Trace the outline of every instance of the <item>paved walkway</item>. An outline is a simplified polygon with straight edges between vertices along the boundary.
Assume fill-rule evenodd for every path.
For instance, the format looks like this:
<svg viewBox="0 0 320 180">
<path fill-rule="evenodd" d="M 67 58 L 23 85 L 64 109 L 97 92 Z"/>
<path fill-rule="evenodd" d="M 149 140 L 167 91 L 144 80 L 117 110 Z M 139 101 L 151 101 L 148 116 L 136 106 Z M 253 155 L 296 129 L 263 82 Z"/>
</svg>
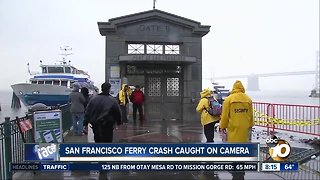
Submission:
<svg viewBox="0 0 320 180">
<path fill-rule="evenodd" d="M 174 121 L 149 121 L 142 125 L 138 123 L 134 124 L 130 123 L 119 127 L 114 133 L 114 142 L 125 143 L 192 143 L 205 142 L 202 127 L 199 122 L 187 123 L 182 123 Z M 108 174 L 108 178 L 112 180 L 120 180 L 124 179 L 129 180 L 137 179 L 142 180 L 146 179 L 149 180 L 178 179 L 189 180 L 187 179 L 194 180 L 199 179 L 203 180 L 210 179 L 231 179 L 232 177 L 230 173 L 226 172 L 216 172 L 215 177 L 212 172 L 189 171 L 177 172 L 167 172 L 163 171 L 157 172 L 140 172 L 112 172 Z M 94 171 L 88 172 L 78 172 L 74 171 L 72 172 L 37 172 L 36 174 L 30 173 L 16 173 L 13 179 L 64 179 L 73 180 L 77 179 L 84 180 L 90 179 L 95 180 L 99 179 L 99 173 Z M 68 135 L 64 138 L 66 143 L 75 143 L 94 142 L 92 132 L 91 130 L 87 136 L 74 136 Z M 245 179 L 270 179 L 274 180 L 282 178 L 272 173 L 263 173 L 254 172 L 245 174 Z M 215 142 L 221 142 L 221 139 L 218 133 L 215 133 Z"/>
</svg>

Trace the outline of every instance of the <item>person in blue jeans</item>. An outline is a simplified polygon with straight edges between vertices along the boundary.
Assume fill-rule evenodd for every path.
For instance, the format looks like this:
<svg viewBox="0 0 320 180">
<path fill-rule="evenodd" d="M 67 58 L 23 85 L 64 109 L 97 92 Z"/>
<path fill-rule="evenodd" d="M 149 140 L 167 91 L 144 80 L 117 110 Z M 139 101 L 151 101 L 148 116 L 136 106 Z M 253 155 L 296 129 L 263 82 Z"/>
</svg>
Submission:
<svg viewBox="0 0 320 180">
<path fill-rule="evenodd" d="M 82 93 L 79 92 L 80 87 L 76 84 L 73 85 L 73 90 L 70 94 L 69 96 L 69 100 L 71 104 L 70 111 L 72 115 L 73 125 L 74 134 L 77 135 L 84 135 L 83 130 L 84 130 L 83 125 L 85 108 L 84 107 L 86 100 Z"/>
</svg>

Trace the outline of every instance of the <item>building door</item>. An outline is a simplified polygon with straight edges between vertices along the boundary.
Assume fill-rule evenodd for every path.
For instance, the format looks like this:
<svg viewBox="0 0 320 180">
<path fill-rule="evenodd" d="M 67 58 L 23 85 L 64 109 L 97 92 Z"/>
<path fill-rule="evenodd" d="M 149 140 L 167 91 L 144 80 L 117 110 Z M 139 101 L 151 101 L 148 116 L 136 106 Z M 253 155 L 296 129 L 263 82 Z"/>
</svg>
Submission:
<svg viewBox="0 0 320 180">
<path fill-rule="evenodd" d="M 146 118 L 149 120 L 176 120 L 181 119 L 182 116 L 181 111 L 181 85 L 180 74 L 158 74 L 160 75 L 152 74 L 147 74 L 145 80 L 146 80 L 145 85 L 145 97 L 146 95 L 145 108 Z"/>
</svg>

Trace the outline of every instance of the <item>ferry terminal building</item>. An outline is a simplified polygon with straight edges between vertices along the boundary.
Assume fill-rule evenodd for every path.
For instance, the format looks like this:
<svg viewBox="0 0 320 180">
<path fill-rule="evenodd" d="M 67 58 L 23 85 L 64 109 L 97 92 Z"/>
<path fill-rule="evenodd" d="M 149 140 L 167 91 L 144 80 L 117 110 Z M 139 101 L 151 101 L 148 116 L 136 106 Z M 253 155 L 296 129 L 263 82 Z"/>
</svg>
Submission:
<svg viewBox="0 0 320 180">
<path fill-rule="evenodd" d="M 199 22 L 156 9 L 151 10 L 110 19 L 106 22 L 98 22 L 98 27 L 101 35 L 105 37 L 106 41 L 105 60 L 105 77 L 106 81 L 112 83 L 111 94 L 116 95 L 120 89 L 122 82 L 131 85 L 139 85 L 144 88 L 145 98 L 144 111 L 146 120 L 175 120 L 192 121 L 199 120 L 200 116 L 195 110 L 199 99 L 199 94 L 202 90 L 202 37 L 206 35 L 210 30 L 210 26 L 203 25 Z"/>
</svg>

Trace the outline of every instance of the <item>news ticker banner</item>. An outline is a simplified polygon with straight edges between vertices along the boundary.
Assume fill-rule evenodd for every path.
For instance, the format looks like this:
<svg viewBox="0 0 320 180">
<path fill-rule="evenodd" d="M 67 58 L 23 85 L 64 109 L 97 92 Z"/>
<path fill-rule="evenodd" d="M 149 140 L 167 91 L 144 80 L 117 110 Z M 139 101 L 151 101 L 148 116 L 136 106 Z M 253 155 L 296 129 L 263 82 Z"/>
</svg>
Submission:
<svg viewBox="0 0 320 180">
<path fill-rule="evenodd" d="M 259 171 L 259 162 L 243 163 L 226 162 L 218 163 L 78 163 L 66 163 L 62 162 L 58 163 L 54 162 L 48 163 L 40 162 L 42 163 L 11 163 L 11 171 L 73 171 L 77 170 L 84 171 L 120 171 L 173 171 Z"/>
<path fill-rule="evenodd" d="M 259 144 L 255 143 L 241 144 L 216 144 L 212 143 L 196 144 L 118 144 L 109 143 L 101 144 L 97 143 L 77 144 L 66 144 L 45 143 L 41 144 L 25 144 L 25 161 L 60 161 L 75 162 L 79 161 L 86 162 L 254 162 L 259 161 Z"/>
<path fill-rule="evenodd" d="M 262 163 L 261 169 L 263 170 L 261 171 L 295 171 L 299 170 L 299 164 L 296 162 L 282 162 L 280 163 Z"/>
</svg>

